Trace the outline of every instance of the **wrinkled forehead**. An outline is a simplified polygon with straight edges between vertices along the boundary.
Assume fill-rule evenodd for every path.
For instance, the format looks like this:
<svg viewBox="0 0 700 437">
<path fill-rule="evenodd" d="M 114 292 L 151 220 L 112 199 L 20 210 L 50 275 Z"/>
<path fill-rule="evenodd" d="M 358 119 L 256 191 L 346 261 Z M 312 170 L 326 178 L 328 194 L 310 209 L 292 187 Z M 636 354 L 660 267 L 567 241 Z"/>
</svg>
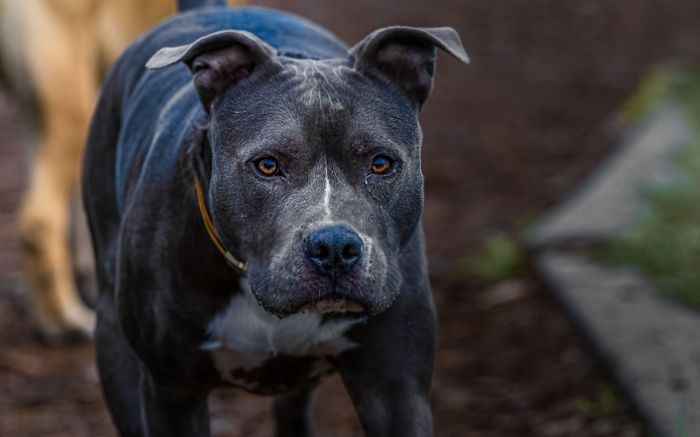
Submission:
<svg viewBox="0 0 700 437">
<path fill-rule="evenodd" d="M 351 111 L 353 107 L 350 97 L 352 97 L 353 85 L 360 85 L 364 80 L 364 76 L 341 60 L 301 60 L 288 58 L 282 61 L 285 68 L 283 75 L 293 89 L 290 95 L 297 97 L 298 101 L 307 111 L 325 113 L 336 111 Z"/>
<path fill-rule="evenodd" d="M 328 145 L 361 141 L 361 139 L 377 141 L 388 140 L 409 145 L 419 145 L 421 136 L 414 110 L 407 99 L 348 65 L 346 60 L 303 60 L 288 58 L 280 58 L 283 69 L 273 77 L 234 96 L 232 108 L 224 113 L 221 121 L 232 129 L 240 131 L 238 137 L 256 137 L 255 143 L 272 141 L 289 143 L 299 140 L 306 144 L 319 142 Z"/>
</svg>

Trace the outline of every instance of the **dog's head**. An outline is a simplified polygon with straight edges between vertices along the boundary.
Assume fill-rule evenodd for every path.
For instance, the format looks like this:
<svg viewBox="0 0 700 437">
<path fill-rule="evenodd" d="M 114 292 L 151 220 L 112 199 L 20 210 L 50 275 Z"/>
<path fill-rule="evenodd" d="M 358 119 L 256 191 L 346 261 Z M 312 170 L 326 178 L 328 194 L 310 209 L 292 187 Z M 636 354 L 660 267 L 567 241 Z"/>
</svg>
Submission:
<svg viewBox="0 0 700 437">
<path fill-rule="evenodd" d="M 197 171 L 207 187 L 207 201 L 218 232 L 227 248 L 248 263 L 247 277 L 253 294 L 267 311 L 282 316 L 305 310 L 320 312 L 364 311 L 373 315 L 387 309 L 396 297 L 402 282 L 398 261 L 401 250 L 417 230 L 423 203 L 423 182 L 420 160 L 422 134 L 416 115 L 431 91 L 438 47 L 465 63 L 469 61 L 454 29 L 391 27 L 375 31 L 350 50 L 347 59 L 301 60 L 277 55 L 275 49 L 248 32 L 230 30 L 213 33 L 185 46 L 160 49 L 146 65 L 155 69 L 183 61 L 193 73 L 193 83 L 209 119 L 207 138 L 198 156 Z"/>
</svg>

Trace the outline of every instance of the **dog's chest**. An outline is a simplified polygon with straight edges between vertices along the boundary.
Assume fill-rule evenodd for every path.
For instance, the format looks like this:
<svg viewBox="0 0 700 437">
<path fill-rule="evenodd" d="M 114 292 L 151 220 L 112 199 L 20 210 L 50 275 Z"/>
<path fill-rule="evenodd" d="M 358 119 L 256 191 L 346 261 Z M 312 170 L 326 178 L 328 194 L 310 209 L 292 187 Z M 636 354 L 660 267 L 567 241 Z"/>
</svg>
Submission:
<svg viewBox="0 0 700 437">
<path fill-rule="evenodd" d="M 224 381 L 251 391 L 263 393 L 288 390 L 330 372 L 332 368 L 326 358 L 337 355 L 357 345 L 344 336 L 346 331 L 362 320 L 354 319 L 323 320 L 320 314 L 297 314 L 281 319 L 269 314 L 262 309 L 248 290 L 233 298 L 225 311 L 214 318 L 208 326 L 209 340 L 200 347 L 210 352 L 215 366 Z"/>
</svg>

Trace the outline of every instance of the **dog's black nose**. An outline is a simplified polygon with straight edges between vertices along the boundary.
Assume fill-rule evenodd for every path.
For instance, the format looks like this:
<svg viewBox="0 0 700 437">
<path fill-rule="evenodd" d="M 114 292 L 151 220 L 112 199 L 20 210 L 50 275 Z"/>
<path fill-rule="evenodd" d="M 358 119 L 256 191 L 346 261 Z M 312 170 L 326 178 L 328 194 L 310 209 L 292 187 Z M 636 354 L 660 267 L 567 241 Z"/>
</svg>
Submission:
<svg viewBox="0 0 700 437">
<path fill-rule="evenodd" d="M 336 275 L 344 273 L 359 260 L 362 254 L 363 246 L 362 240 L 357 233 L 345 226 L 336 225 L 323 227 L 311 232 L 306 238 L 304 244 L 305 255 L 324 273 L 331 275 Z"/>
</svg>

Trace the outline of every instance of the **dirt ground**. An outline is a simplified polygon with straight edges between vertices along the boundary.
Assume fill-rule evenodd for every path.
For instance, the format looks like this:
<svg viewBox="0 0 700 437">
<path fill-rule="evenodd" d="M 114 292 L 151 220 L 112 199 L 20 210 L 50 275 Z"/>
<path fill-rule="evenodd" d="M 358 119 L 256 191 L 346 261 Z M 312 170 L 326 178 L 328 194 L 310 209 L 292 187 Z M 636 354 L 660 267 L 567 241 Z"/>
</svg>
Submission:
<svg viewBox="0 0 700 437">
<path fill-rule="evenodd" d="M 474 64 L 465 68 L 443 55 L 440 59 L 435 90 L 423 112 L 426 200 L 425 219 L 435 295 L 440 316 L 439 347 L 433 397 L 437 436 L 642 436 L 645 431 L 622 396 L 615 392 L 608 375 L 551 296 L 531 274 L 496 286 L 471 279 L 449 281 L 446 274 L 460 258 L 474 254 L 483 240 L 498 233 L 514 234 L 527 222 L 557 201 L 610 149 L 623 126 L 617 111 L 647 69 L 656 63 L 674 59 L 697 59 L 700 54 L 700 3 L 695 0 L 543 0 L 486 2 L 478 0 L 398 1 L 265 0 L 262 4 L 295 11 L 327 27 L 352 44 L 376 27 L 394 24 L 423 25 L 451 25 L 458 29 Z M 49 349 L 35 341 L 26 307 L 26 296 L 18 266 L 16 213 L 25 181 L 27 148 L 22 144 L 18 118 L 7 99 L 0 95 L 0 436 L 115 436 L 101 400 L 90 344 Z M 270 436 L 269 400 L 231 391 L 217 393 L 211 401 L 213 431 L 216 436 Z M 338 379 L 330 378 L 317 395 L 317 419 L 319 436 L 357 436 L 362 434 L 351 404 Z"/>
</svg>

